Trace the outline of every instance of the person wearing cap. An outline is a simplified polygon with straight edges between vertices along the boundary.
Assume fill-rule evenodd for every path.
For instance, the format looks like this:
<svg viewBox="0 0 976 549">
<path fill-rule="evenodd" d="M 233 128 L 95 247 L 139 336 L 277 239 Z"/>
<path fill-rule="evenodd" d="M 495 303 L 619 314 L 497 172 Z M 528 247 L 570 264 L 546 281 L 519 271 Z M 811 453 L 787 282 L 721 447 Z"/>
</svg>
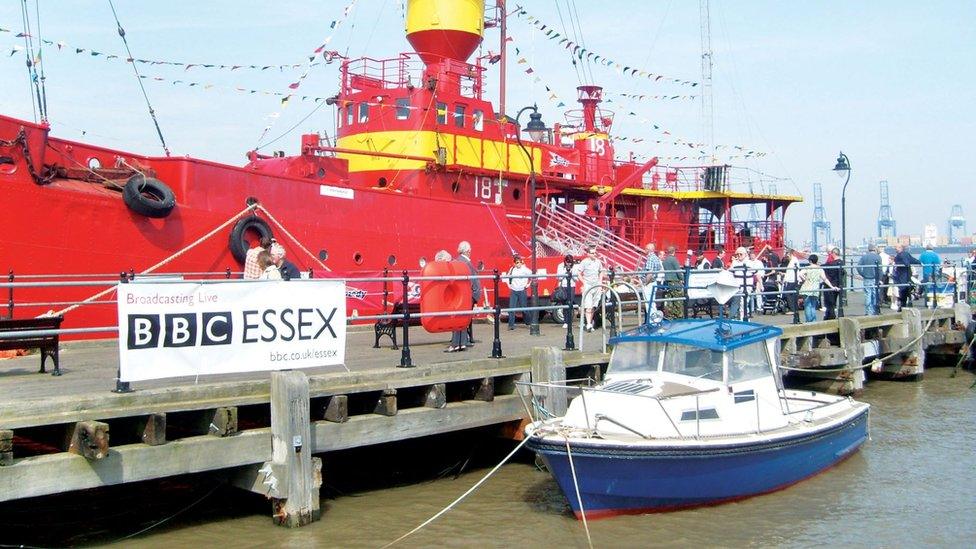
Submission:
<svg viewBox="0 0 976 549">
<path fill-rule="evenodd" d="M 824 291 L 823 298 L 825 309 L 824 320 L 836 319 L 837 304 L 840 290 L 844 285 L 845 281 L 844 270 L 844 263 L 840 254 L 841 252 L 839 247 L 832 247 L 827 257 L 827 261 L 823 265 L 826 277 L 833 289 Z"/>
<path fill-rule="evenodd" d="M 527 293 L 527 289 L 529 285 L 532 272 L 524 263 L 523 259 L 517 254 L 513 256 L 513 265 L 508 271 L 504 280 L 510 289 L 509 308 L 524 308 L 528 306 Z M 516 312 L 510 311 L 508 314 L 508 330 L 515 330 L 515 322 Z M 523 312 L 523 319 L 526 325 L 530 324 L 530 314 Z"/>
<path fill-rule="evenodd" d="M 297 267 L 293 263 L 286 259 L 286 253 L 283 246 L 276 242 L 271 245 L 270 251 L 271 260 L 279 270 L 283 280 L 300 279 L 302 274 Z"/>
<path fill-rule="evenodd" d="M 583 328 L 591 333 L 594 329 L 593 320 L 595 309 L 599 303 L 603 292 L 599 289 L 605 274 L 605 269 L 597 254 L 596 246 L 588 246 L 587 255 L 575 268 L 579 279 L 582 283 L 582 290 L 583 300 L 582 305 L 584 317 Z"/>
<path fill-rule="evenodd" d="M 862 278 L 865 295 L 865 315 L 867 316 L 879 314 L 879 296 L 878 285 L 881 273 L 881 258 L 877 251 L 877 246 L 874 244 L 869 244 L 866 252 L 860 259 L 857 266 L 857 273 Z"/>
</svg>

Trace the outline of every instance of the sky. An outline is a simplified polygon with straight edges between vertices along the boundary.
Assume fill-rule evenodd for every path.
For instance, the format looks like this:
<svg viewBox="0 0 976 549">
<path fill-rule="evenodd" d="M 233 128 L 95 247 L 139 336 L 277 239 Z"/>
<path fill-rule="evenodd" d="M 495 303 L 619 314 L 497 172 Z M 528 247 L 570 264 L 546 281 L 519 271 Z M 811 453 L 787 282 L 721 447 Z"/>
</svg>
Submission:
<svg viewBox="0 0 976 549">
<path fill-rule="evenodd" d="M 806 201 L 791 207 L 786 217 L 788 238 L 798 244 L 810 239 L 814 182 L 823 183 L 826 214 L 839 241 L 841 180 L 831 171 L 841 150 L 849 157 L 853 168 L 847 195 L 848 243 L 876 233 L 880 179 L 888 181 L 899 234 L 919 234 L 926 223 L 935 223 L 944 234 L 951 206 L 958 203 L 972 219 L 967 232 L 976 232 L 976 203 L 973 199 L 974 170 L 967 162 L 976 125 L 976 1 L 811 1 L 710 0 L 710 22 L 713 57 L 714 144 L 721 145 L 719 159 L 742 167 L 763 183 L 774 180 L 778 193 L 802 195 Z M 297 153 L 302 132 L 334 132 L 334 108 L 312 100 L 338 92 L 338 63 L 307 67 L 308 55 L 328 38 L 329 48 L 353 57 L 387 58 L 410 49 L 403 35 L 402 0 L 357 0 L 347 17 L 342 14 L 352 0 L 251 2 L 226 0 L 150 2 L 143 0 L 113 0 L 133 57 L 197 64 L 193 67 L 136 64 L 170 151 L 237 165 L 245 164 L 245 152 L 277 138 L 264 149 Z M 666 77 L 656 81 L 626 76 L 599 64 L 573 68 L 570 55 L 523 18 L 509 18 L 508 112 L 536 102 L 549 126 L 572 106 L 578 84 L 601 84 L 612 102 L 603 106 L 616 112 L 614 135 L 645 141 L 616 143 L 619 155 L 631 151 L 672 159 L 690 154 L 683 142 L 706 142 L 700 101 L 702 88 L 673 82 L 701 82 L 701 21 L 698 1 L 688 0 L 583 2 L 579 0 L 508 1 L 601 56 Z M 27 0 L 33 36 L 64 44 L 43 49 L 48 112 L 54 134 L 138 153 L 162 154 L 138 81 L 121 44 L 109 0 Z M 31 120 L 34 114 L 21 39 L 14 36 L 23 30 L 20 0 L 0 2 L 0 42 L 0 114 Z M 697 96 L 693 99 L 633 101 L 619 94 Z M 764 153 L 762 157 L 722 159 L 735 146 Z M 488 29 L 481 53 L 498 52 L 498 33 Z M 276 66 L 267 70 L 202 68 L 201 64 Z M 488 96 L 497 99 L 497 65 L 487 73 Z M 309 73 L 296 91 L 288 88 L 307 69 Z M 285 108 L 276 93 L 294 93 Z M 658 139 L 680 144 L 647 144 Z"/>
</svg>

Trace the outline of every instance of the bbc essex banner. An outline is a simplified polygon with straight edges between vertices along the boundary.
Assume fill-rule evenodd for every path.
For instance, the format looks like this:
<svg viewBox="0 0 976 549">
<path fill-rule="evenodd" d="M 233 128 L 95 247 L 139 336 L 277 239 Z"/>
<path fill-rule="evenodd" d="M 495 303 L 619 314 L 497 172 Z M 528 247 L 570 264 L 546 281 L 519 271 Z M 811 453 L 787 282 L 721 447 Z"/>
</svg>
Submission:
<svg viewBox="0 0 976 549">
<path fill-rule="evenodd" d="M 289 369 L 343 364 L 346 337 L 345 282 L 333 280 L 197 283 L 131 283 L 118 285 L 120 376 L 121 381 L 136 381 L 173 377 Z"/>
</svg>

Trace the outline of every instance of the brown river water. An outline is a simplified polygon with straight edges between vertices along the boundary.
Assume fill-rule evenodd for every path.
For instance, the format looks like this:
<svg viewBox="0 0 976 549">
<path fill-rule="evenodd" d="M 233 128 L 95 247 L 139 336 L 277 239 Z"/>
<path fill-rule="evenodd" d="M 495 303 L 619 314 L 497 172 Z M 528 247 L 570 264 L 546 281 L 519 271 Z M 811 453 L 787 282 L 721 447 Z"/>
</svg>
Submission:
<svg viewBox="0 0 976 549">
<path fill-rule="evenodd" d="M 589 524 L 594 547 L 749 546 L 851 546 L 860 547 L 975 546 L 976 532 L 976 390 L 969 390 L 975 376 L 964 370 L 954 379 L 949 368 L 930 369 L 922 382 L 870 382 L 862 399 L 872 404 L 871 440 L 854 456 L 826 472 L 783 491 L 729 504 L 677 512 L 605 519 Z M 512 448 L 512 444 L 482 432 L 383 446 L 325 457 L 322 521 L 293 531 L 271 525 L 268 504 L 257 496 L 224 487 L 207 476 L 187 477 L 161 485 L 150 483 L 91 492 L 81 496 L 49 498 L 0 509 L 1 544 L 15 542 L 42 546 L 107 545 L 130 547 L 380 547 L 434 515 L 480 479 Z M 531 456 L 525 455 L 505 466 L 481 488 L 440 519 L 403 542 L 399 547 L 587 547 L 585 532 L 549 475 L 533 466 Z M 123 538 L 169 517 L 173 518 L 134 538 Z"/>
</svg>

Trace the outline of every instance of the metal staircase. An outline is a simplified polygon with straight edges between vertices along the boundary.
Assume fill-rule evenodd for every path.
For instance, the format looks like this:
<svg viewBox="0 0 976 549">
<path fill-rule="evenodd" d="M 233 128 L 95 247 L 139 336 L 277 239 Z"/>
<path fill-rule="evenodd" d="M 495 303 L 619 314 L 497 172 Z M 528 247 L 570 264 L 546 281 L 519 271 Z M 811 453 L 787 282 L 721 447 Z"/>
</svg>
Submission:
<svg viewBox="0 0 976 549">
<path fill-rule="evenodd" d="M 540 243 L 561 255 L 569 254 L 578 257 L 585 254 L 587 246 L 591 244 L 597 246 L 597 254 L 606 266 L 620 266 L 625 271 L 636 271 L 644 265 L 645 253 L 640 247 L 595 224 L 585 216 L 576 214 L 558 206 L 541 203 L 537 205 L 538 232 L 536 237 Z"/>
</svg>

